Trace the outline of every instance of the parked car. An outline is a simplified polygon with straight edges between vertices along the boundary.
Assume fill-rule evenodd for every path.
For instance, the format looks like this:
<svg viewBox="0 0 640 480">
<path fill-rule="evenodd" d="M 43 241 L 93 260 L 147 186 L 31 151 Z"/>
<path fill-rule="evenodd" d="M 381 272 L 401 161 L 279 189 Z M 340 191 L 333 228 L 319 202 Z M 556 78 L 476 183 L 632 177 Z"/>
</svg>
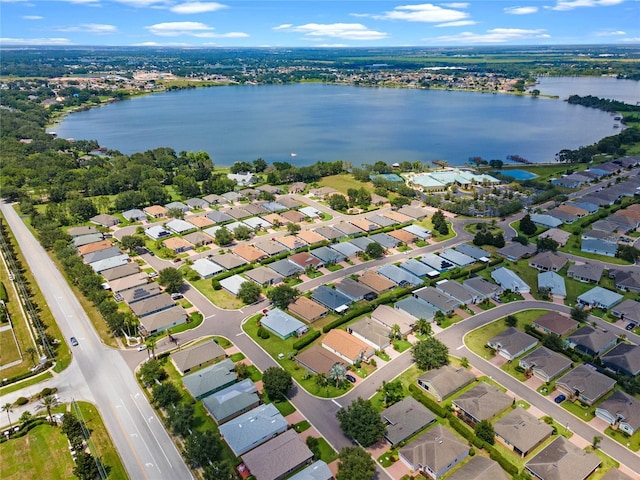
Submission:
<svg viewBox="0 0 640 480">
<path fill-rule="evenodd" d="M 70 340 L 71 345 L 74 346 L 74 347 L 79 345 L 79 343 L 76 337 L 71 337 Z"/>
<path fill-rule="evenodd" d="M 630 323 L 626 325 L 625 330 L 629 331 L 633 330 L 636 326 L 634 323 Z"/>
<path fill-rule="evenodd" d="M 555 403 L 559 404 L 566 400 L 566 396 L 563 394 L 559 394 L 561 395 L 556 396 L 554 400 Z"/>
<path fill-rule="evenodd" d="M 181 258 L 175 258 L 174 260 L 173 258 L 173 263 L 177 263 L 181 262 Z"/>
<path fill-rule="evenodd" d="M 140 344 L 137 348 L 138 351 L 143 351 L 147 349 L 147 345 L 143 343 L 144 344 Z"/>
<path fill-rule="evenodd" d="M 152 272 L 148 274 L 148 278 L 154 278 L 158 276 L 159 275 L 158 272 Z"/>
<path fill-rule="evenodd" d="M 356 378 L 353 375 L 347 374 L 345 377 L 349 382 L 354 383 L 356 382 Z"/>
<path fill-rule="evenodd" d="M 180 293 L 172 293 L 171 296 L 172 299 L 175 300 L 182 299 L 183 297 L 184 296 Z"/>
</svg>

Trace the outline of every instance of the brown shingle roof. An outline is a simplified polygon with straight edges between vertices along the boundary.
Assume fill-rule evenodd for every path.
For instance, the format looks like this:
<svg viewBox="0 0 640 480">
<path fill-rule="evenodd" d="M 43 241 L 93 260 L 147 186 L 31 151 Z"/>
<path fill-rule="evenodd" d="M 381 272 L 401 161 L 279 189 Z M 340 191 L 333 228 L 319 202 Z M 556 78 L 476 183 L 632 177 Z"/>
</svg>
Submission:
<svg viewBox="0 0 640 480">
<path fill-rule="evenodd" d="M 358 281 L 369 287 L 378 293 L 386 291 L 391 289 L 396 286 L 393 282 L 371 270 L 366 271 L 359 277 Z"/>
<path fill-rule="evenodd" d="M 365 352 L 372 350 L 372 347 L 343 330 L 333 329 L 323 338 L 322 343 L 328 347 L 340 353 L 350 359 L 355 360 Z"/>
<path fill-rule="evenodd" d="M 259 250 L 252 246 L 246 244 L 242 244 L 237 246 L 233 249 L 233 253 L 249 262 L 257 261 L 267 257 L 265 253 Z M 215 257 L 213 260 L 215 261 Z"/>
<path fill-rule="evenodd" d="M 208 227 L 212 225 L 214 225 L 215 222 L 209 218 L 203 215 L 198 215 L 200 216 L 195 216 L 187 218 L 185 220 L 193 225 L 198 228 L 203 228 Z"/>
<path fill-rule="evenodd" d="M 102 250 L 113 247 L 113 243 L 108 240 L 102 240 L 102 241 L 90 243 L 85 245 L 80 246 L 77 250 L 79 255 L 84 255 Z"/>
<path fill-rule="evenodd" d="M 178 237 L 174 237 L 166 239 L 162 242 L 165 247 L 172 250 L 185 249 L 189 249 L 193 246 L 187 241 L 182 238 Z"/>
<path fill-rule="evenodd" d="M 326 307 L 304 296 L 300 296 L 293 302 L 289 304 L 288 309 L 294 314 L 309 322 L 311 322 L 325 315 L 328 311 Z"/>
<path fill-rule="evenodd" d="M 305 220 L 306 216 L 296 210 L 290 210 L 279 214 L 289 222 L 296 223 L 304 222 L 303 221 Z"/>
<path fill-rule="evenodd" d="M 325 241 L 325 238 L 318 234 L 310 230 L 303 230 L 299 232 L 298 231 L 297 236 L 309 244 L 313 244 Z"/>
<path fill-rule="evenodd" d="M 402 242 L 406 243 L 410 243 L 414 241 L 417 237 L 413 234 L 403 229 L 399 229 L 387 233 L 389 235 L 397 239 Z"/>
</svg>

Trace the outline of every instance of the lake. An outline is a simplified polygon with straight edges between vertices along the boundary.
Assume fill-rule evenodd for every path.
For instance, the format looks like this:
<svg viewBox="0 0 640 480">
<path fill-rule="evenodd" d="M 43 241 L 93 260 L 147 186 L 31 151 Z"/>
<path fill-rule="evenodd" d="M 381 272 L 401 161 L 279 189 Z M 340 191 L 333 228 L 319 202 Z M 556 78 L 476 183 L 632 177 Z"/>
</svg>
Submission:
<svg viewBox="0 0 640 480">
<path fill-rule="evenodd" d="M 636 105 L 640 100 L 640 81 L 628 80 L 621 80 L 613 78 L 599 77 L 539 77 L 537 86 L 532 88 L 537 88 L 542 94 L 551 95 L 557 95 L 563 101 L 573 94 L 583 96 L 592 95 L 602 98 L 616 100 L 632 105 Z"/>
<path fill-rule="evenodd" d="M 142 96 L 69 115 L 53 129 L 61 138 L 96 139 L 102 146 L 128 154 L 164 146 L 180 151 L 207 151 L 217 165 L 230 165 L 237 161 L 251 161 L 262 156 L 267 162 L 286 161 L 299 165 L 308 165 L 320 161 L 344 160 L 356 165 L 382 160 L 386 162 L 446 160 L 450 165 L 462 165 L 472 156 L 504 160 L 507 155 L 519 155 L 533 162 L 551 162 L 559 150 L 591 144 L 603 137 L 617 133 L 610 114 L 553 99 L 524 96 L 431 90 L 356 87 L 318 84 L 297 84 L 274 86 L 230 86 L 187 90 Z"/>
</svg>

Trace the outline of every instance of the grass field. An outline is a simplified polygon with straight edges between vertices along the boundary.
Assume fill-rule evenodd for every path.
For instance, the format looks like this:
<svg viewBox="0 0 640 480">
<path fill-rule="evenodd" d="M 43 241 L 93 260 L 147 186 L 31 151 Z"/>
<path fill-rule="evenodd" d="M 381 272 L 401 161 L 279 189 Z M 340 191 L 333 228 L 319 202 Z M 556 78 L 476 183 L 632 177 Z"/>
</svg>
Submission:
<svg viewBox="0 0 640 480">
<path fill-rule="evenodd" d="M 346 195 L 349 188 L 359 189 L 363 187 L 373 194 L 374 187 L 373 184 L 369 182 L 365 183 L 359 181 L 349 174 L 340 174 L 338 175 L 328 176 L 319 181 L 319 187 L 330 187 Z"/>
<path fill-rule="evenodd" d="M 11 329 L 0 331 L 0 366 L 5 365 L 9 363 L 20 359 L 20 354 L 15 340 Z"/>
<path fill-rule="evenodd" d="M 616 441 L 621 444 L 626 446 L 633 451 L 636 452 L 640 451 L 640 430 L 636 432 L 633 436 L 629 436 L 618 430 L 615 430 L 610 427 L 605 430 L 605 434 Z"/>
<path fill-rule="evenodd" d="M 246 304 L 230 293 L 223 289 L 218 290 L 214 290 L 209 280 L 199 279 L 190 283 L 196 288 L 212 302 L 217 306 L 224 309 L 240 309 Z"/>
</svg>

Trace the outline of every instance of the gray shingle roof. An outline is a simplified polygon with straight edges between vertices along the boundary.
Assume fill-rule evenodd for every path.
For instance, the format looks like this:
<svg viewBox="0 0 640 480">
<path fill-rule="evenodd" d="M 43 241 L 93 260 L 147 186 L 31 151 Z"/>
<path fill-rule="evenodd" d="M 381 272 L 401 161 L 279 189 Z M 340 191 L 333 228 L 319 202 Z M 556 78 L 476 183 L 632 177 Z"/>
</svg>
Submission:
<svg viewBox="0 0 640 480">
<path fill-rule="evenodd" d="M 478 421 L 483 420 L 487 420 L 509 407 L 513 402 L 513 398 L 509 396 L 496 387 L 483 382 L 481 382 L 473 388 L 457 397 L 453 402 L 458 407 Z"/>
<path fill-rule="evenodd" d="M 464 368 L 458 368 L 448 365 L 427 372 L 418 379 L 419 383 L 429 383 L 435 389 L 438 396 L 443 399 L 451 395 L 455 392 L 474 381 L 476 377 L 472 372 Z"/>
<path fill-rule="evenodd" d="M 586 365 L 582 364 L 561 377 L 557 380 L 556 384 L 563 387 L 570 392 L 579 392 L 580 396 L 591 402 L 595 401 L 612 389 L 616 381 L 598 372 L 593 368 Z"/>
<path fill-rule="evenodd" d="M 508 441 L 508 443 L 524 453 L 528 452 L 539 443 L 552 434 L 552 427 L 541 420 L 538 419 L 520 407 L 518 407 L 502 418 L 494 423 L 494 429 L 496 434 Z"/>
<path fill-rule="evenodd" d="M 598 456 L 592 453 L 588 453 L 573 444 L 563 437 L 559 436 L 536 455 L 526 464 L 526 468 L 537 477 L 543 480 L 583 480 L 593 471 L 599 466 L 601 462 Z"/>
<path fill-rule="evenodd" d="M 604 355 L 601 358 L 602 362 L 609 368 L 615 371 L 628 375 L 636 376 L 640 374 L 640 346 L 626 343 L 620 343 Z"/>
<path fill-rule="evenodd" d="M 260 444 L 265 442 L 279 432 L 283 432 L 287 429 L 288 423 L 286 419 L 281 415 L 273 404 L 261 405 L 250 411 L 220 426 L 220 433 L 236 455 L 241 455 L 251 449 Z"/>
<path fill-rule="evenodd" d="M 572 363 L 570 359 L 545 347 L 540 347 L 524 357 L 520 359 L 519 363 L 522 368 L 541 372 L 543 376 L 552 379 L 569 368 Z"/>
<path fill-rule="evenodd" d="M 235 371 L 235 364 L 229 359 L 225 359 L 220 362 L 188 375 L 183 378 L 183 384 L 195 399 L 196 398 L 208 392 L 216 390 L 229 383 L 235 382 L 237 378 Z"/>
<path fill-rule="evenodd" d="M 392 445 L 396 445 L 400 442 L 408 438 L 421 430 L 436 420 L 436 416 L 433 413 L 412 397 L 406 397 L 406 398 L 382 411 L 380 414 L 384 422 L 388 424 L 385 437 Z"/>
<path fill-rule="evenodd" d="M 420 465 L 427 466 L 434 472 L 439 472 L 445 469 L 460 457 L 464 457 L 468 452 L 469 448 L 467 444 L 459 439 L 445 427 L 437 423 L 436 425 L 418 438 L 399 450 L 399 454 L 403 456 L 409 463 L 415 467 Z"/>
</svg>

